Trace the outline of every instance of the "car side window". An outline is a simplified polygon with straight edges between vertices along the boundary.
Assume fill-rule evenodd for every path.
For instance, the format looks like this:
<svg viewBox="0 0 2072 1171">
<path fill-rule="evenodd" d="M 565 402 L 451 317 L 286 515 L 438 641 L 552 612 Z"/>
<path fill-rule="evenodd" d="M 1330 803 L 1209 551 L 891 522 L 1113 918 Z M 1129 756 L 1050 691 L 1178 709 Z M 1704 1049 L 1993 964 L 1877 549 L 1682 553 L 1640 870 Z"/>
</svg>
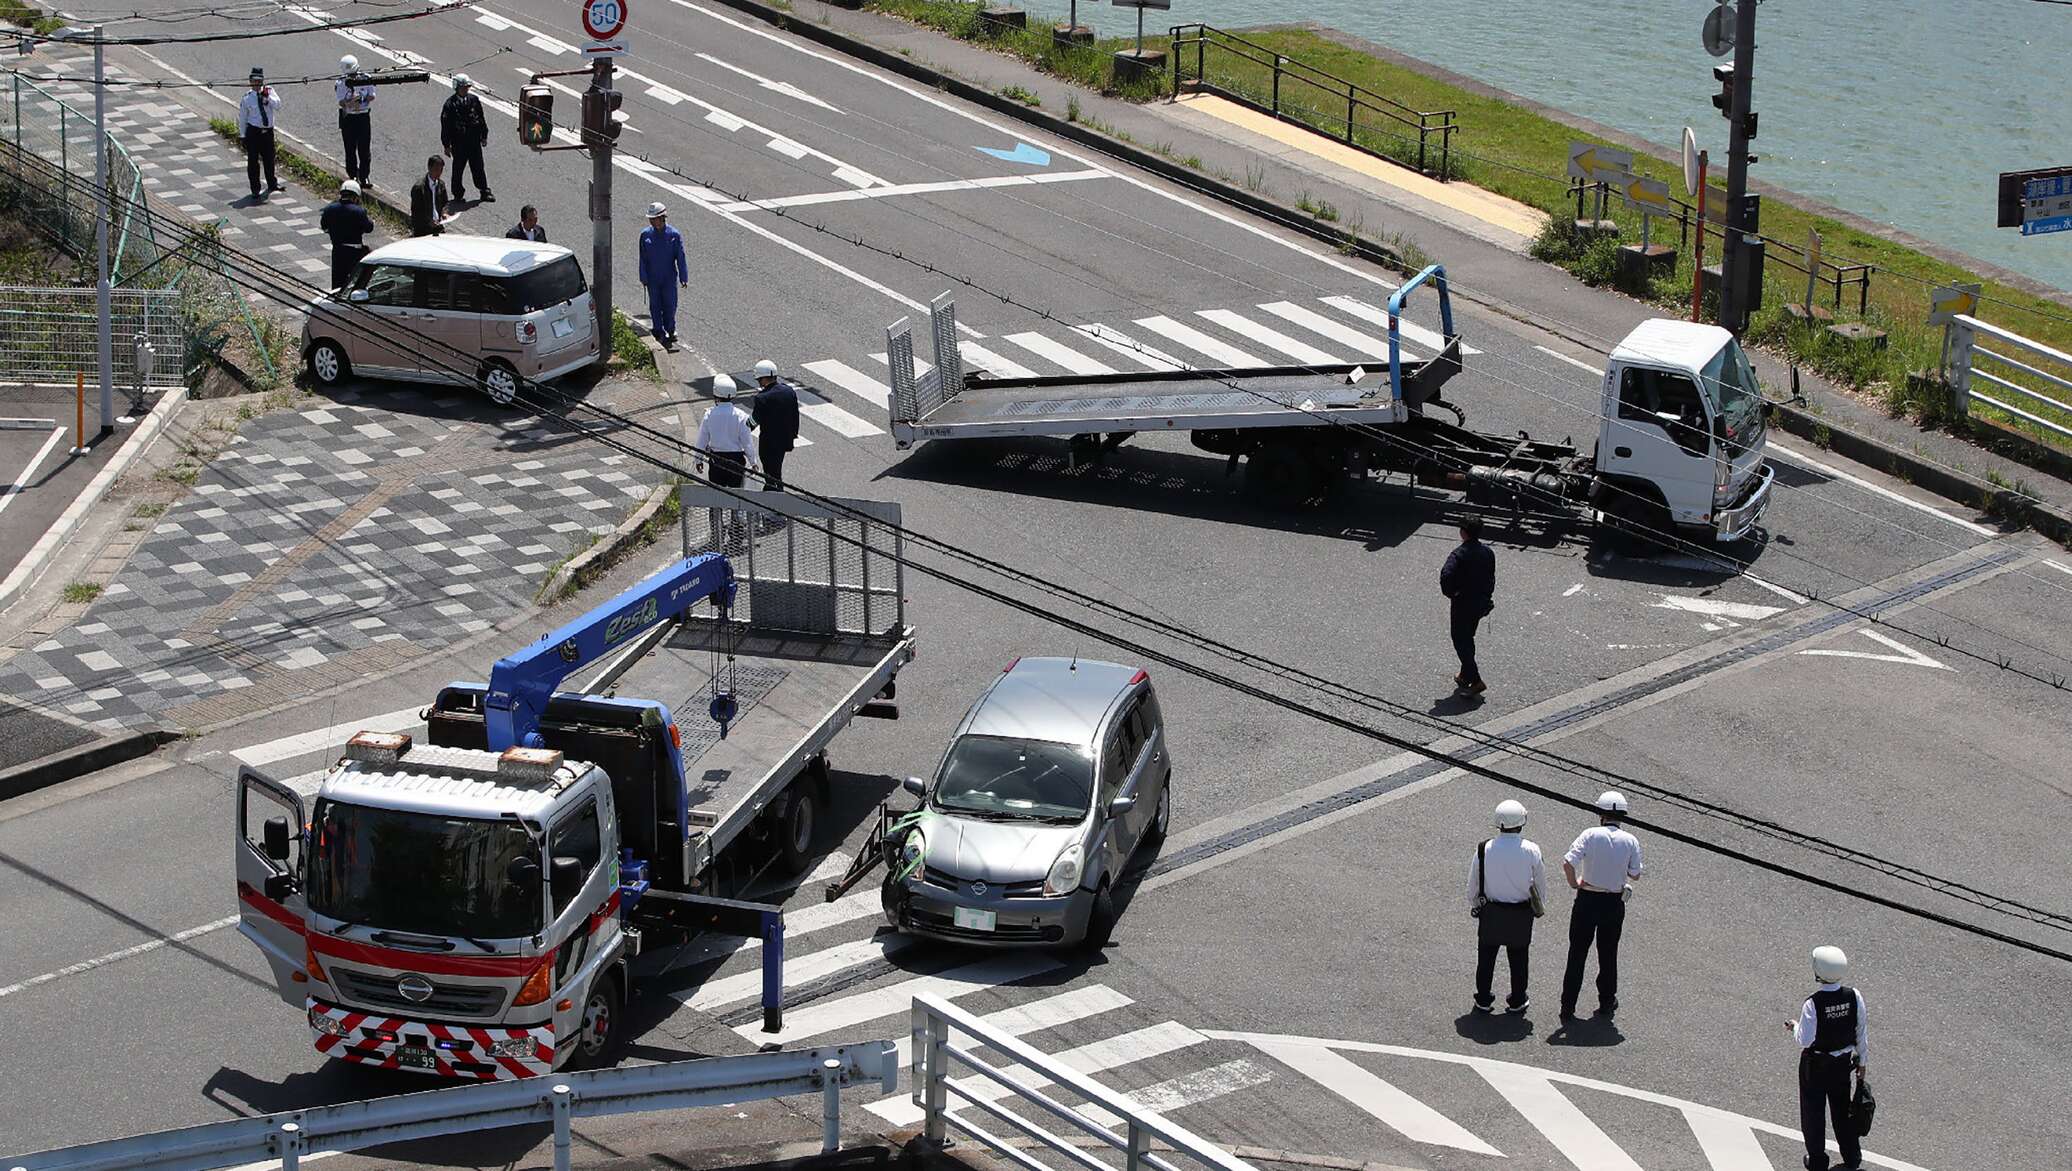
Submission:
<svg viewBox="0 0 2072 1171">
<path fill-rule="evenodd" d="M 422 283 L 425 289 L 424 305 L 426 309 L 470 312 L 474 311 L 478 302 L 477 291 L 478 276 L 467 272 L 424 272 Z"/>
<path fill-rule="evenodd" d="M 506 316 L 516 315 L 513 306 L 513 295 L 508 277 L 478 277 L 479 311 L 487 315 Z"/>
<path fill-rule="evenodd" d="M 1148 691 L 1137 705 L 1132 715 L 1132 721 L 1139 744 L 1149 743 L 1154 739 L 1159 729 L 1159 714 L 1155 701 Z"/>
<path fill-rule="evenodd" d="M 368 294 L 367 304 L 391 307 L 415 307 L 418 299 L 419 270 L 401 265 L 385 264 L 373 267 L 364 286 Z"/>
<path fill-rule="evenodd" d="M 1114 723 L 1109 742 L 1109 766 L 1103 769 L 1102 798 L 1105 802 L 1116 796 L 1126 782 L 1143 746 L 1144 741 L 1141 715 L 1142 699 L 1133 699 Z"/>
<path fill-rule="evenodd" d="M 586 878 L 601 861 L 601 831 L 596 801 L 592 799 L 587 801 L 577 810 L 552 827 L 549 836 L 549 858 L 572 857 L 578 860 Z M 575 892 L 556 891 L 554 899 L 554 915 L 558 917 L 567 907 Z"/>
</svg>

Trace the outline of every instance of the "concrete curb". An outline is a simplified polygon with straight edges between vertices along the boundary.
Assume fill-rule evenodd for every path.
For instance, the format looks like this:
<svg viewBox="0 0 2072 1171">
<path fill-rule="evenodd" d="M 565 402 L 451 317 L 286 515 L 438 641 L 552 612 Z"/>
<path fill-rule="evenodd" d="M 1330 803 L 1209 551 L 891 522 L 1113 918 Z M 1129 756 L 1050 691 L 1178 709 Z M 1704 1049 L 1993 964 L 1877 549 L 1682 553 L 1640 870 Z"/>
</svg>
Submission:
<svg viewBox="0 0 2072 1171">
<path fill-rule="evenodd" d="M 169 419 L 186 400 L 188 393 L 184 387 L 165 392 L 158 403 L 117 452 L 44 534 L 0 585 L 0 609 L 4 609 L 15 596 L 31 584 L 43 565 L 116 481 L 164 430 Z"/>
<path fill-rule="evenodd" d="M 158 728 L 124 732 L 32 761 L 0 772 L 0 802 L 149 754 L 158 746 L 177 737 L 177 733 Z"/>
<path fill-rule="evenodd" d="M 647 500 L 617 526 L 611 534 L 597 544 L 575 555 L 556 569 L 542 586 L 537 597 L 543 605 L 552 605 L 592 566 L 609 563 L 631 547 L 649 523 L 675 492 L 674 485 L 666 485 L 650 494 Z"/>
</svg>

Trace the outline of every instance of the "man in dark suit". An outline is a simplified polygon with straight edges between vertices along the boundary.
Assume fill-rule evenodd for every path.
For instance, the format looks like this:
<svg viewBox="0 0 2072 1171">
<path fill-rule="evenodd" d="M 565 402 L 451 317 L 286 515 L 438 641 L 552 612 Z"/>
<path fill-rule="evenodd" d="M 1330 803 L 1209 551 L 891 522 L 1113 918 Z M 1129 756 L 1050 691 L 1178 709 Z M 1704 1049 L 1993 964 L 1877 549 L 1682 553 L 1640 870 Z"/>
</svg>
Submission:
<svg viewBox="0 0 2072 1171">
<path fill-rule="evenodd" d="M 1481 543 L 1482 519 L 1470 513 L 1459 522 L 1460 543 L 1445 562 L 1440 579 L 1441 593 L 1451 601 L 1451 637 L 1461 664 L 1461 672 L 1454 677 L 1460 694 L 1478 695 L 1487 690 L 1476 660 L 1475 635 L 1479 623 L 1492 610 L 1495 575 L 1493 551 Z"/>
<path fill-rule="evenodd" d="M 506 232 L 506 238 L 534 242 L 547 242 L 547 236 L 543 228 L 539 223 L 537 209 L 532 205 L 525 205 L 521 210 L 519 222 Z"/>
<path fill-rule="evenodd" d="M 427 174 L 412 187 L 410 200 L 412 233 L 414 237 L 429 236 L 442 234 L 448 201 L 443 179 L 444 159 L 436 154 L 427 159 Z"/>
<path fill-rule="evenodd" d="M 777 377 L 775 363 L 765 358 L 756 365 L 755 376 L 760 389 L 753 405 L 752 417 L 758 431 L 758 450 L 768 490 L 783 491 L 783 463 L 798 438 L 800 412 L 797 391 L 791 384 Z"/>
</svg>

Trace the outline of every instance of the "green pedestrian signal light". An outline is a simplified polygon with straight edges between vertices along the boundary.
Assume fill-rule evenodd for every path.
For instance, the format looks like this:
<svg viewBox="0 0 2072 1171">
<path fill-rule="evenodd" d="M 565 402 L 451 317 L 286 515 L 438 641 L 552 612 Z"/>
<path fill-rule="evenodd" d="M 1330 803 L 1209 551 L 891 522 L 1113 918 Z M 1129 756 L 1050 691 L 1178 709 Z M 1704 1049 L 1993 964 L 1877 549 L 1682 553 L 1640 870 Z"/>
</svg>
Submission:
<svg viewBox="0 0 2072 1171">
<path fill-rule="evenodd" d="M 546 145 L 551 141 L 553 129 L 552 109 L 553 93 L 550 87 L 542 84 L 528 84 L 520 87 L 518 129 L 521 145 L 536 147 Z"/>
</svg>

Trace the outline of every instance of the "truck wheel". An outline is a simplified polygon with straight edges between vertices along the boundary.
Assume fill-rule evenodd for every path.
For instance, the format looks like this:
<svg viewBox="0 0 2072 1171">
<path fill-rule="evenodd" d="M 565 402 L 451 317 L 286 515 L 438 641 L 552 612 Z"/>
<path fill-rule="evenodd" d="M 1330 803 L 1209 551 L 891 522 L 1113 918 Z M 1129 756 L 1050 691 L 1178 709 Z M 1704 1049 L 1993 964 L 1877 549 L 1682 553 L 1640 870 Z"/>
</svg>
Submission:
<svg viewBox="0 0 2072 1171">
<path fill-rule="evenodd" d="M 1304 452 L 1292 445 L 1270 441 L 1252 452 L 1246 460 L 1245 486 L 1248 493 L 1260 500 L 1283 505 L 1298 504 L 1316 494 L 1321 478 Z"/>
<path fill-rule="evenodd" d="M 1099 952 L 1111 942 L 1117 919 L 1117 914 L 1108 880 L 1104 878 L 1096 894 L 1080 947 L 1089 952 Z"/>
<path fill-rule="evenodd" d="M 582 1069 L 606 1068 L 616 1064 L 624 1032 L 624 997 L 617 972 L 602 975 L 593 985 L 584 1006 L 581 1030 L 575 1042 L 576 1048 L 572 1064 Z"/>
<path fill-rule="evenodd" d="M 1673 521 L 1666 507 L 1650 499 L 1639 498 L 1628 491 L 1620 491 L 1607 502 L 1602 516 L 1620 551 L 1635 556 L 1646 556 L 1670 548 L 1676 541 Z"/>
<path fill-rule="evenodd" d="M 794 875 L 806 872 L 815 861 L 819 811 L 822 804 L 819 797 L 820 785 L 809 775 L 803 775 L 791 787 L 778 827 L 781 862 L 786 872 Z"/>
</svg>

